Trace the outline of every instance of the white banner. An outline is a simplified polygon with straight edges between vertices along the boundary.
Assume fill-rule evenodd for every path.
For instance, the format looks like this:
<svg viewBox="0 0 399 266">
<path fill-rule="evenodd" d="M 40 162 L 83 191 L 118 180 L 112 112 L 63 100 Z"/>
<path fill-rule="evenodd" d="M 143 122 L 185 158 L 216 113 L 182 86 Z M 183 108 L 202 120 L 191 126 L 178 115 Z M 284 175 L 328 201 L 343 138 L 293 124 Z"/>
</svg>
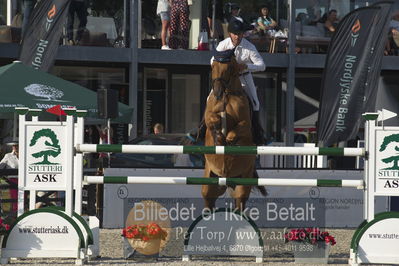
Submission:
<svg viewBox="0 0 399 266">
<path fill-rule="evenodd" d="M 57 125 L 41 124 L 40 121 L 37 125 L 26 125 L 26 135 L 25 150 L 26 166 L 25 183 L 27 188 L 38 190 L 65 190 L 66 186 L 65 166 L 66 156 L 65 140 L 66 138 L 66 122 L 63 126 L 57 123 Z"/>
<path fill-rule="evenodd" d="M 399 195 L 399 130 L 389 130 L 388 131 L 386 127 L 385 130 L 376 130 L 376 144 L 375 148 L 376 156 L 376 165 L 375 172 L 376 179 L 375 192 L 381 195 Z"/>
</svg>

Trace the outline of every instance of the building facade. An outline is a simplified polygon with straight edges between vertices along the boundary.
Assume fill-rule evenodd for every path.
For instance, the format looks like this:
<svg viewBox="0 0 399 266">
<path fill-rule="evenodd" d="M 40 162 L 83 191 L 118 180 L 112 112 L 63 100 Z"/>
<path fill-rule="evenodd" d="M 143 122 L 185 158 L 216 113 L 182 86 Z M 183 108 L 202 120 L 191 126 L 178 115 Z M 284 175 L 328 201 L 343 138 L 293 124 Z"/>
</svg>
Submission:
<svg viewBox="0 0 399 266">
<path fill-rule="evenodd" d="M 157 0 L 117 0 L 113 1 L 95 0 L 86 3 L 87 13 L 87 23 L 84 38 L 76 45 L 68 45 L 65 35 L 61 41 L 55 64 L 50 73 L 83 86 L 95 91 L 103 86 L 119 90 L 120 100 L 134 107 L 134 116 L 129 132 L 130 138 L 151 133 L 152 127 L 155 123 L 163 123 L 167 133 L 185 133 L 196 127 L 201 120 L 210 86 L 210 59 L 213 51 L 197 50 L 199 33 L 209 27 L 207 16 L 212 1 L 200 0 L 188 1 L 190 13 L 189 49 L 160 50 L 161 20 L 156 14 Z M 299 19 L 305 13 L 310 20 L 311 5 L 319 10 L 322 15 L 333 9 L 337 10 L 338 18 L 357 8 L 369 5 L 377 1 L 349 0 L 322 0 L 318 1 L 306 0 L 237 0 L 233 2 L 239 5 L 242 17 L 250 23 L 256 23 L 261 5 L 266 4 L 271 16 L 279 26 L 274 29 L 288 35 L 277 38 L 271 35 L 254 32 L 247 36 L 257 47 L 267 66 L 266 71 L 253 74 L 261 105 L 261 123 L 265 127 L 268 140 L 292 142 L 299 136 L 304 135 L 307 141 L 313 141 L 320 95 L 321 79 L 325 62 L 328 40 L 325 34 L 319 36 L 314 32 L 318 25 L 303 24 Z M 24 12 L 23 2 L 12 0 L 0 0 L 0 64 L 4 65 L 18 59 L 20 47 L 18 32 L 22 24 L 21 17 Z M 382 70 L 382 78 L 390 84 L 392 97 L 399 100 L 399 94 L 396 87 L 398 83 L 399 57 L 392 55 L 384 56 Z M 229 12 L 229 1 L 223 1 L 223 12 L 222 27 L 226 28 Z M 290 18 L 296 17 L 296 21 L 290 22 Z M 288 45 L 290 40 L 293 45 Z"/>
</svg>

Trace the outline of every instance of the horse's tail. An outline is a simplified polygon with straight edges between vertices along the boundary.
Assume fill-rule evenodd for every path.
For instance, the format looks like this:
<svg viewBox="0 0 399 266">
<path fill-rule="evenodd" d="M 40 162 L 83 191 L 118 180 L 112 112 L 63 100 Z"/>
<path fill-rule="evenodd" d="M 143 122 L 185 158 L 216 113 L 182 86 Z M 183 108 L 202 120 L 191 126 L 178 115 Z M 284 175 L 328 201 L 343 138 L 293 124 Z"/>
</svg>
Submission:
<svg viewBox="0 0 399 266">
<path fill-rule="evenodd" d="M 264 186 L 258 186 L 256 187 L 263 196 L 266 197 L 268 193 L 267 192 L 267 191 Z M 259 178 L 259 176 L 255 168 L 254 173 L 254 178 Z"/>
</svg>

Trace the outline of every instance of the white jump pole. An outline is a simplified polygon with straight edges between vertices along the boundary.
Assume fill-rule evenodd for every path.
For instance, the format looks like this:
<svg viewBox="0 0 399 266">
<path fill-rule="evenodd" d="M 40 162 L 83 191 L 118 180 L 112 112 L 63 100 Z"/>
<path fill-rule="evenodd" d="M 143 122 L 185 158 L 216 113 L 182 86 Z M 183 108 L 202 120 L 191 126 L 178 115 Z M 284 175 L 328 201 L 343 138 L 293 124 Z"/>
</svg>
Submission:
<svg viewBox="0 0 399 266">
<path fill-rule="evenodd" d="M 76 147 L 76 152 L 105 152 L 124 153 L 147 154 L 247 154 L 270 155 L 321 155 L 344 156 L 351 156 L 353 157 L 365 155 L 365 148 L 330 148 L 308 147 L 282 147 L 260 146 L 191 146 L 169 145 L 126 145 L 110 144 L 106 145 L 96 144 L 78 144 Z"/>
</svg>

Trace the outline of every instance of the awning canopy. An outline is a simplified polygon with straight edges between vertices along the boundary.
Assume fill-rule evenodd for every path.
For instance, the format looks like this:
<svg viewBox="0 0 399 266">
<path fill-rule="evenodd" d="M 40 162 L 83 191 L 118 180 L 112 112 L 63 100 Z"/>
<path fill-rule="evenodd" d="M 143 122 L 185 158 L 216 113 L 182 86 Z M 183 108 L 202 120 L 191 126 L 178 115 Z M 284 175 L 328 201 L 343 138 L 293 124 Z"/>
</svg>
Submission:
<svg viewBox="0 0 399 266">
<path fill-rule="evenodd" d="M 62 79 L 42 71 L 31 68 L 19 62 L 15 62 L 0 68 L 0 118 L 13 118 L 14 107 L 28 107 L 34 109 L 47 109 L 60 104 L 62 108 L 73 107 L 79 110 L 88 110 L 88 117 L 98 118 L 97 101 L 97 94 L 93 91 L 71 82 Z M 123 103 L 118 103 L 118 118 L 114 121 L 125 123 L 130 123 L 133 109 Z"/>
</svg>

